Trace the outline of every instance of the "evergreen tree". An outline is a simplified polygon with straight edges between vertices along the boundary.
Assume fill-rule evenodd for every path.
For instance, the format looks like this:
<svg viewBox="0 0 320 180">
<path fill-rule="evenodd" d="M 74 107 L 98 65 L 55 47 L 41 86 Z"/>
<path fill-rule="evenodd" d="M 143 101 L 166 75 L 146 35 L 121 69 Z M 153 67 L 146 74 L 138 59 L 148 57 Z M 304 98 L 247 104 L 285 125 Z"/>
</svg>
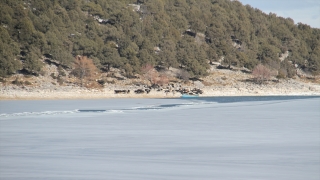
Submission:
<svg viewBox="0 0 320 180">
<path fill-rule="evenodd" d="M 47 53 L 55 60 L 70 67 L 76 55 L 86 56 L 107 69 L 114 67 L 126 70 L 127 74 L 131 75 L 140 71 L 142 65 L 149 64 L 162 64 L 168 67 L 176 67 L 180 64 L 194 76 L 204 76 L 208 67 L 207 61 L 215 61 L 225 57 L 225 64 L 253 69 L 259 62 L 276 70 L 282 69 L 279 59 L 281 53 L 289 52 L 288 60 L 313 74 L 320 74 L 319 43 L 320 30 L 301 23 L 295 25 L 293 19 L 278 17 L 274 13 L 266 14 L 259 10 L 248 5 L 244 6 L 238 1 L 220 0 L 116 0 L 30 0 L 26 3 L 22 0 L 0 0 L 0 22 L 1 52 L 0 56 L 1 70 L 0 76 L 6 76 L 16 72 L 22 68 L 26 68 L 36 72 L 42 64 L 37 60 Z M 137 12 L 129 4 L 135 4 L 141 6 Z M 154 51 L 154 47 L 160 47 L 161 51 L 157 55 Z M 236 46 L 231 45 L 236 41 L 241 43 Z M 201 37 L 201 33 L 205 34 L 205 37 Z"/>
</svg>

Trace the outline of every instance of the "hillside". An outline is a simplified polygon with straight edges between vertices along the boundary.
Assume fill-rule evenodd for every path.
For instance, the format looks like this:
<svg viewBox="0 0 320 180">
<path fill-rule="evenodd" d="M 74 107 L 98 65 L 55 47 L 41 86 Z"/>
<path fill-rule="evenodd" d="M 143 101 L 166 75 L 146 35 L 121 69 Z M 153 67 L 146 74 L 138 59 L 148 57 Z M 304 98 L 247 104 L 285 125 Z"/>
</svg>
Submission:
<svg viewBox="0 0 320 180">
<path fill-rule="evenodd" d="M 70 83 L 69 79 L 75 79 L 72 83 L 83 85 L 84 81 L 94 81 L 103 80 L 102 74 L 113 76 L 111 69 L 117 68 L 121 77 L 128 78 L 136 78 L 140 76 L 145 76 L 144 67 L 152 66 L 156 68 L 161 77 L 166 74 L 160 72 L 172 68 L 180 71 L 175 78 L 182 82 L 185 77 L 193 79 L 203 78 L 210 74 L 211 64 L 219 63 L 228 69 L 232 67 L 245 69 L 249 72 L 259 64 L 264 64 L 276 78 L 294 78 L 298 72 L 304 76 L 313 78 L 320 73 L 320 30 L 301 23 L 295 24 L 292 19 L 279 17 L 275 14 L 267 14 L 248 5 L 244 6 L 239 1 L 221 0 L 117 0 L 14 0 L 0 0 L 0 77 L 5 81 L 20 74 L 39 77 L 49 73 L 53 79 L 59 79 L 58 84 L 66 84 Z M 87 57 L 90 67 L 77 67 L 77 57 Z M 58 68 L 58 73 L 50 74 L 46 67 L 53 64 Z M 91 73 L 80 73 L 86 68 L 91 68 Z"/>
</svg>

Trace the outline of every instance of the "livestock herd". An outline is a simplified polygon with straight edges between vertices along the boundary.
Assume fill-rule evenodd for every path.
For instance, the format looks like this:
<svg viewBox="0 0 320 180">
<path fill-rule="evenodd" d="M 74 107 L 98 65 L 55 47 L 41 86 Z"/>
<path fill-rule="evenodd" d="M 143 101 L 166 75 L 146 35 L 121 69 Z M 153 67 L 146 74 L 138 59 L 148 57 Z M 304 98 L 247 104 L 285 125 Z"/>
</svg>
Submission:
<svg viewBox="0 0 320 180">
<path fill-rule="evenodd" d="M 152 90 L 154 91 L 161 92 L 161 91 L 167 94 L 170 93 L 177 93 L 193 95 L 199 94 L 203 94 L 203 90 L 202 90 L 198 88 L 192 88 L 194 89 L 188 88 L 184 88 L 180 87 L 175 89 L 173 84 L 165 88 L 161 88 L 160 86 L 145 86 L 142 88 L 137 89 L 133 91 L 136 94 L 145 94 L 143 93 L 149 94 Z M 130 94 L 131 91 L 129 90 L 114 90 L 114 93 L 117 94 Z"/>
</svg>

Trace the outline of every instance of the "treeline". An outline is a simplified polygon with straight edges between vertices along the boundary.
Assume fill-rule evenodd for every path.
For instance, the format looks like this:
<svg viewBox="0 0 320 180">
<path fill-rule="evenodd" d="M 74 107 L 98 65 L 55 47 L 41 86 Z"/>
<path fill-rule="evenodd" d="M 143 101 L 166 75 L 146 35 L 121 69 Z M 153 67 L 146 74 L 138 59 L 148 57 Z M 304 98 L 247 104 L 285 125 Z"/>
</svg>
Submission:
<svg viewBox="0 0 320 180">
<path fill-rule="evenodd" d="M 141 72 L 141 67 L 147 64 L 185 68 L 192 76 L 204 76 L 208 67 L 208 61 L 216 61 L 221 60 L 224 64 L 252 69 L 258 64 L 262 63 L 273 69 L 277 70 L 283 77 L 290 77 L 294 75 L 293 64 L 311 73 L 316 74 L 320 73 L 320 30 L 301 23 L 295 24 L 292 19 L 279 17 L 272 13 L 268 14 L 237 1 L 221 0 L 73 0 L 0 0 L 0 76 L 6 76 L 23 69 L 30 72 L 38 73 L 43 65 L 40 60 L 43 56 L 57 61 L 66 67 L 71 67 L 76 55 L 81 55 L 93 59 L 96 66 L 106 71 L 111 67 L 123 68 L 128 76 Z M 288 51 L 290 56 L 283 61 L 279 61 L 279 56 Z"/>
</svg>

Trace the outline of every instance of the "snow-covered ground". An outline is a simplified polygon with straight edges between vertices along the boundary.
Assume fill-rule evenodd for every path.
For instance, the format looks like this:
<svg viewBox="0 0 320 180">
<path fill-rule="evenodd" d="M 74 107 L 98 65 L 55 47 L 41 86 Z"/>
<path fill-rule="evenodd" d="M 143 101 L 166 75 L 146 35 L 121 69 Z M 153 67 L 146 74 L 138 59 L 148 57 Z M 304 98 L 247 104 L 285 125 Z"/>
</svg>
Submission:
<svg viewBox="0 0 320 180">
<path fill-rule="evenodd" d="M 59 180 L 69 179 L 73 180 L 90 179 L 126 179 L 130 180 L 153 179 L 211 179 L 231 180 L 235 179 L 256 180 L 272 180 L 276 179 L 287 180 L 320 180 L 320 97 L 225 97 L 223 98 L 173 99 L 125 99 L 79 100 L 15 101 L 0 101 L 0 179 L 12 180 L 37 179 Z"/>
</svg>

